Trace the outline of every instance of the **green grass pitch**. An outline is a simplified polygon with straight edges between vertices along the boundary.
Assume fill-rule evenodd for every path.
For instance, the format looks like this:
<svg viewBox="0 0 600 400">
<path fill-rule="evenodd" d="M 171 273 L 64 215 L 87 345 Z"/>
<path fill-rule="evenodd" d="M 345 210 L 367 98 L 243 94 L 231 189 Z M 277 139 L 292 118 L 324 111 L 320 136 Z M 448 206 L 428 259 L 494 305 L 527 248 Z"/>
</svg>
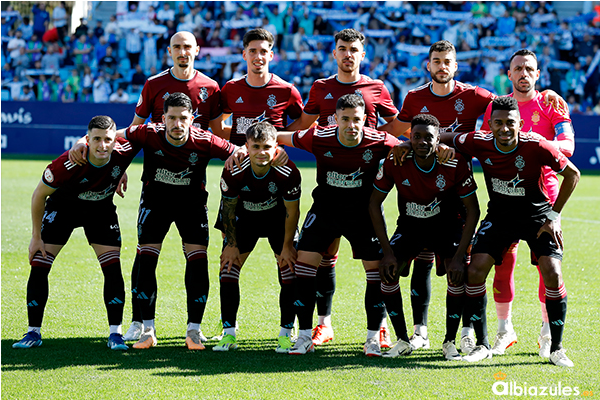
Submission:
<svg viewBox="0 0 600 400">
<path fill-rule="evenodd" d="M 230 353 L 213 353 L 211 342 L 205 352 L 189 352 L 184 346 L 186 323 L 184 280 L 184 259 L 175 227 L 165 241 L 158 266 L 159 282 L 157 317 L 158 348 L 115 353 L 106 347 L 108 330 L 102 296 L 102 276 L 96 259 L 81 230 L 76 231 L 55 262 L 50 277 L 50 296 L 44 319 L 42 347 L 28 350 L 11 349 L 12 343 L 21 338 L 27 327 L 25 300 L 28 273 L 27 252 L 31 232 L 30 198 L 48 160 L 2 160 L 2 226 L 1 279 L 2 288 L 1 373 L 2 399 L 46 398 L 51 399 L 257 399 L 308 398 L 336 399 L 373 398 L 416 399 L 422 398 L 487 399 L 498 397 L 492 391 L 496 373 L 504 372 L 506 384 L 526 389 L 561 386 L 563 398 L 600 396 L 598 341 L 600 337 L 598 284 L 600 277 L 598 257 L 600 242 L 600 176 L 584 175 L 562 216 L 566 248 L 563 269 L 570 302 L 564 344 L 576 368 L 561 369 L 538 357 L 536 342 L 541 318 L 537 296 L 537 271 L 528 264 L 528 246 L 522 245 L 519 250 L 513 318 L 519 342 L 504 355 L 474 365 L 444 361 L 440 350 L 444 329 L 445 279 L 434 277 L 429 322 L 432 349 L 415 351 L 410 357 L 398 359 L 372 359 L 361 354 L 366 332 L 366 319 L 363 306 L 365 279 L 361 263 L 352 260 L 348 243 L 343 239 L 337 271 L 337 291 L 334 299 L 333 322 L 336 336 L 334 341 L 301 358 L 274 353 L 279 326 L 278 287 L 275 262 L 266 242 L 261 240 L 243 270 L 241 280 L 242 303 L 239 312 L 238 350 Z M 122 264 L 127 290 L 130 286 L 130 270 L 136 247 L 135 225 L 140 188 L 141 163 L 129 168 L 129 189 L 125 199 L 116 198 L 123 237 Z M 219 332 L 218 269 L 220 235 L 212 228 L 209 254 L 211 290 L 202 328 L 207 337 Z M 221 164 L 208 167 L 209 212 L 212 226 L 218 205 Z M 308 165 L 301 168 L 304 190 L 301 204 L 302 220 L 311 203 L 310 193 L 315 183 L 315 169 Z M 388 226 L 393 228 L 397 213 L 394 194 L 389 196 L 385 204 Z M 409 332 L 412 322 L 408 292 L 408 279 L 401 281 Z M 491 339 L 496 333 L 496 318 L 492 294 L 487 308 Z M 196 207 L 194 199 L 173 199 L 166 206 L 189 209 Z M 483 217 L 487 196 L 481 174 L 476 174 Z M 130 296 L 128 292 L 124 318 L 124 330 L 129 326 Z M 578 388 L 578 396 L 565 394 L 564 387 Z M 92 207 L 82 218 L 98 218 Z"/>
</svg>

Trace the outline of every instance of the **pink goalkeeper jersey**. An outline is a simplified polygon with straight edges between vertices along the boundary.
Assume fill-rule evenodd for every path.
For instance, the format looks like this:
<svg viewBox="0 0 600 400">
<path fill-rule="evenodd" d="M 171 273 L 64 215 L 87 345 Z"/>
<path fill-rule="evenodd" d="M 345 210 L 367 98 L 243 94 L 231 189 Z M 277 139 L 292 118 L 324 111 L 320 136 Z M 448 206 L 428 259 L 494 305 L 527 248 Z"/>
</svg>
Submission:
<svg viewBox="0 0 600 400">
<path fill-rule="evenodd" d="M 557 142 L 561 142 L 558 147 L 560 151 L 568 157 L 572 156 L 574 148 L 574 135 L 568 110 L 558 110 L 551 105 L 544 105 L 544 97 L 540 92 L 536 91 L 536 95 L 532 100 L 524 102 L 519 102 L 519 110 L 521 118 L 524 123 L 522 130 L 524 132 L 533 132 L 539 134 L 549 141 L 554 142 L 553 145 Z M 550 167 L 544 167 L 544 179 L 548 195 L 553 204 L 558 196 L 559 188 L 559 182 L 555 172 Z M 487 108 L 481 130 L 490 130 L 488 122 L 491 114 L 491 103 Z M 513 93 L 507 96 L 513 97 Z"/>
</svg>

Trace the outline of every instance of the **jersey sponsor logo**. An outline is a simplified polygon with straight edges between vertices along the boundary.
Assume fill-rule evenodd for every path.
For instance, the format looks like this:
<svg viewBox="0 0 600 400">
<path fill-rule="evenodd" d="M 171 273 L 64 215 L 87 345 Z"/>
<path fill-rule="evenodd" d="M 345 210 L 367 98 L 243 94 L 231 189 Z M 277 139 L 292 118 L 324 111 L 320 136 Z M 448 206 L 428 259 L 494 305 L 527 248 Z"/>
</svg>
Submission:
<svg viewBox="0 0 600 400">
<path fill-rule="evenodd" d="M 276 198 L 271 197 L 271 198 L 265 201 L 257 203 L 247 201 L 243 201 L 243 206 L 245 210 L 252 211 L 263 211 L 268 210 L 274 208 L 277 204 Z"/>
<path fill-rule="evenodd" d="M 192 179 L 187 176 L 193 172 L 188 168 L 185 170 L 177 173 L 164 169 L 160 168 L 156 170 L 155 181 L 164 183 L 168 184 L 181 186 L 190 185 Z"/>
<path fill-rule="evenodd" d="M 289 195 L 295 195 L 299 193 L 300 193 L 301 187 L 302 186 L 297 186 L 287 191 L 288 196 Z"/>
<path fill-rule="evenodd" d="M 54 176 L 50 169 L 48 167 L 44 172 L 44 177 L 48 183 L 52 183 L 54 180 Z"/>
<path fill-rule="evenodd" d="M 163 150 L 159 150 L 154 153 L 155 154 L 160 156 L 164 156 L 163 152 L 161 151 Z"/>
<path fill-rule="evenodd" d="M 509 196 L 513 196 L 520 197 L 525 196 L 525 188 L 521 187 L 516 187 L 524 180 L 519 178 L 519 176 L 517 173 L 516 177 L 509 181 L 505 181 L 495 178 L 491 178 L 492 186 L 492 190 L 497 193 Z"/>
<path fill-rule="evenodd" d="M 199 91 L 199 97 L 203 103 L 205 102 L 208 97 L 208 91 L 206 87 L 201 87 Z"/>
<path fill-rule="evenodd" d="M 163 95 L 162 99 L 163 97 L 163 100 L 166 100 L 168 96 L 169 97 L 170 96 L 169 92 L 167 92 Z"/>
<path fill-rule="evenodd" d="M 81 180 L 80 183 L 81 184 L 86 183 L 89 181 L 87 180 L 89 179 L 85 178 Z"/>
<path fill-rule="evenodd" d="M 225 181 L 224 178 L 221 178 L 220 183 L 221 190 L 224 192 L 227 192 L 228 190 L 228 186 Z"/>
<path fill-rule="evenodd" d="M 329 151 L 325 153 L 324 156 L 329 158 L 333 158 L 333 156 L 331 152 Z"/>
<path fill-rule="evenodd" d="M 457 99 L 454 106 L 455 110 L 461 115 L 463 110 L 464 112 L 465 106 L 462 99 Z"/>
<path fill-rule="evenodd" d="M 329 93 L 323 98 L 326 100 L 330 99 L 334 99 L 331 93 Z"/>
<path fill-rule="evenodd" d="M 308 131 L 308 129 L 304 130 L 301 130 L 298 135 L 298 138 L 301 139 Z"/>
<path fill-rule="evenodd" d="M 271 94 L 268 96 L 267 103 L 267 104 L 271 109 L 277 105 L 277 101 L 275 95 Z"/>
<path fill-rule="evenodd" d="M 376 176 L 376 180 L 380 180 L 382 179 L 384 175 L 384 170 L 382 165 L 378 172 Z"/>
<path fill-rule="evenodd" d="M 429 111 L 427 107 L 425 105 L 420 111 L 420 113 L 428 113 Z"/>
<path fill-rule="evenodd" d="M 538 111 L 534 111 L 532 115 L 531 120 L 535 126 L 539 122 L 541 118 Z"/>
<path fill-rule="evenodd" d="M 461 144 L 464 144 L 467 136 L 467 134 L 460 135 L 458 139 Z"/>
<path fill-rule="evenodd" d="M 137 101 L 136 107 L 138 107 L 142 105 L 143 101 L 143 98 L 141 93 L 138 99 L 138 103 Z"/>
<path fill-rule="evenodd" d="M 102 191 L 97 192 L 91 191 L 84 192 L 79 194 L 78 198 L 82 200 L 93 201 L 99 201 L 109 197 L 114 193 L 116 186 L 115 184 L 111 184 L 111 185 Z"/>
<path fill-rule="evenodd" d="M 489 165 L 493 165 L 492 161 L 488 158 L 487 158 L 484 163 Z"/>
<path fill-rule="evenodd" d="M 437 176 L 436 181 L 436 186 L 441 190 L 439 191 L 443 191 L 446 185 L 446 183 L 444 175 L 441 174 Z"/>
<path fill-rule="evenodd" d="M 192 152 L 188 160 L 192 165 L 195 165 L 196 162 L 198 162 L 198 157 L 197 153 L 193 152 Z"/>
<path fill-rule="evenodd" d="M 112 171 L 111 174 L 112 178 L 115 179 L 121 174 L 121 170 L 119 166 L 115 166 Z"/>
<path fill-rule="evenodd" d="M 245 134 L 247 130 L 253 123 L 258 122 L 262 122 L 268 120 L 268 117 L 266 116 L 266 112 L 265 110 L 262 114 L 255 118 L 240 117 L 236 119 L 237 126 L 236 133 L 241 134 Z"/>
<path fill-rule="evenodd" d="M 268 191 L 273 194 L 275 194 L 277 191 L 278 190 L 276 184 L 274 182 L 270 182 L 268 186 Z"/>
<path fill-rule="evenodd" d="M 515 161 L 515 165 L 519 170 L 520 172 L 525 166 L 525 161 L 523 157 L 519 155 L 519 156 L 516 157 Z"/>
<path fill-rule="evenodd" d="M 451 132 L 455 132 L 462 124 L 461 125 L 458 121 L 458 118 L 456 118 L 456 120 L 449 126 L 444 128 L 440 127 L 439 130 L 440 133 Z"/>
<path fill-rule="evenodd" d="M 362 157 L 365 162 L 368 163 L 373 159 L 373 154 L 372 150 L 368 149 L 363 153 L 363 155 Z"/>
<path fill-rule="evenodd" d="M 335 125 L 336 125 L 336 123 L 335 116 L 333 115 L 329 115 L 331 116 L 327 117 L 327 124 L 328 126 Z"/>
<path fill-rule="evenodd" d="M 435 216 L 439 214 L 441 210 L 439 206 L 441 202 L 435 198 L 432 202 L 426 205 L 419 204 L 414 202 L 406 202 L 406 215 L 411 217 L 420 218 L 430 218 Z"/>
<path fill-rule="evenodd" d="M 334 187 L 343 188 L 355 188 L 362 187 L 362 179 L 357 179 L 360 175 L 364 174 L 359 169 L 351 174 L 341 174 L 337 172 L 333 171 L 328 171 L 326 175 L 326 180 L 329 185 Z"/>
<path fill-rule="evenodd" d="M 356 89 L 355 91 L 355 95 L 356 94 L 360 96 L 363 97 L 362 91 L 360 89 Z"/>
<path fill-rule="evenodd" d="M 248 186 L 244 186 L 241 190 L 242 191 L 249 191 L 247 192 L 251 191 Z"/>
<path fill-rule="evenodd" d="M 402 185 L 408 186 L 412 186 L 411 185 L 408 179 L 405 179 L 402 183 Z"/>
<path fill-rule="evenodd" d="M 462 185 L 463 187 L 468 186 L 473 184 L 473 179 L 470 177 L 468 177 L 463 183 Z"/>
<path fill-rule="evenodd" d="M 244 102 L 241 96 L 236 100 L 236 103 L 244 103 Z"/>
</svg>

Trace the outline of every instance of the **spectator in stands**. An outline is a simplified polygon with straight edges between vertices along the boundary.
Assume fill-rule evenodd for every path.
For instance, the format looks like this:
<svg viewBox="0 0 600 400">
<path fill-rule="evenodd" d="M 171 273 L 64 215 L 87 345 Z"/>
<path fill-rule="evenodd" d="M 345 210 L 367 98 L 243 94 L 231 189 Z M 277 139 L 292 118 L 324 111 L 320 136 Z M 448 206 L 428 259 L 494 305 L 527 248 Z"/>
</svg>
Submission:
<svg viewBox="0 0 600 400">
<path fill-rule="evenodd" d="M 100 70 L 98 77 L 93 83 L 93 98 L 95 103 L 106 103 L 109 101 L 109 97 L 112 91 L 110 85 L 106 80 L 104 72 Z"/>
<path fill-rule="evenodd" d="M 66 81 L 66 85 L 70 86 L 75 94 L 79 93 L 79 92 L 81 88 L 81 79 L 79 74 L 77 70 L 73 69 L 71 72 L 70 76 L 68 77 Z"/>
<path fill-rule="evenodd" d="M 280 12 L 279 8 L 279 4 L 276 4 L 272 12 L 267 4 L 264 8 L 264 12 L 270 23 L 274 25 L 277 33 L 276 38 L 276 44 L 277 50 L 282 50 L 282 44 L 285 32 L 285 27 L 284 22 L 285 16 L 284 12 Z"/>
<path fill-rule="evenodd" d="M 571 53 L 573 49 L 573 36 L 570 30 L 567 22 L 561 22 L 560 27 L 561 32 L 559 36 L 559 41 L 560 59 L 564 61 L 571 61 Z"/>
<path fill-rule="evenodd" d="M 192 28 L 188 30 L 191 31 L 196 27 L 201 26 L 204 21 L 200 13 L 200 7 L 195 7 L 191 9 L 190 13 L 185 16 L 184 19 L 185 23 L 189 26 Z"/>
<path fill-rule="evenodd" d="M 121 37 L 122 33 L 119 27 L 117 22 L 116 15 L 110 15 L 110 19 L 105 28 L 105 34 L 107 38 L 108 44 L 112 47 L 114 51 L 118 51 L 119 45 L 119 41 Z"/>
<path fill-rule="evenodd" d="M 277 36 L 277 30 L 274 24 L 270 23 L 269 19 L 267 17 L 263 17 L 262 20 L 262 28 L 266 30 L 272 34 L 275 39 Z"/>
<path fill-rule="evenodd" d="M 312 36 L 314 31 L 314 22 L 309 14 L 309 10 L 306 6 L 301 8 L 296 12 L 295 17 L 298 22 L 298 28 L 302 27 L 304 30 L 306 36 Z"/>
<path fill-rule="evenodd" d="M 206 47 L 223 47 L 223 41 L 220 37 L 221 32 L 220 28 L 216 27 L 209 33 L 209 35 L 207 38 Z"/>
<path fill-rule="evenodd" d="M 129 29 L 126 34 L 126 51 L 130 62 L 130 66 L 134 66 L 139 63 L 140 56 L 142 49 L 142 43 L 140 34 L 137 29 Z"/>
<path fill-rule="evenodd" d="M 30 64 L 29 65 L 30 60 L 28 55 L 27 55 L 25 47 L 21 47 L 19 50 L 19 55 L 12 59 L 12 65 L 15 70 L 15 74 L 20 77 L 23 76 L 24 71 L 29 68 Z"/>
<path fill-rule="evenodd" d="M 78 38 L 82 35 L 87 35 L 88 31 L 87 20 L 84 18 L 80 18 L 80 25 L 76 28 L 74 33 L 77 38 Z"/>
<path fill-rule="evenodd" d="M 594 41 L 592 37 L 589 33 L 585 33 L 582 40 L 577 43 L 577 55 L 580 57 L 592 56 L 597 52 L 594 49 Z"/>
<path fill-rule="evenodd" d="M 147 10 L 146 13 L 146 19 L 150 21 L 155 21 L 157 18 L 157 14 L 155 11 L 154 7 L 150 5 Z"/>
<path fill-rule="evenodd" d="M 76 98 L 75 92 L 72 86 L 68 84 L 66 84 L 64 88 L 64 90 L 61 96 L 61 101 L 64 103 L 71 103 L 75 102 Z"/>
<path fill-rule="evenodd" d="M 143 46 L 144 62 L 145 70 L 148 71 L 153 67 L 155 67 L 157 63 L 157 43 L 156 39 L 152 33 L 148 32 L 144 39 Z"/>
<path fill-rule="evenodd" d="M 28 16 L 24 16 L 22 20 L 22 22 L 18 29 L 22 32 L 22 38 L 27 41 L 32 37 L 33 33 L 33 27 L 30 22 L 30 17 Z"/>
<path fill-rule="evenodd" d="M 14 32 L 14 36 L 8 42 L 7 46 L 7 50 L 9 54 L 9 58 L 14 59 L 20 55 L 20 49 L 26 47 L 26 43 L 22 36 L 22 32 L 18 30 Z"/>
<path fill-rule="evenodd" d="M 105 56 L 98 60 L 98 67 L 109 74 L 111 74 L 116 70 L 117 66 L 117 60 L 113 55 L 113 51 L 112 47 L 107 47 Z"/>
<path fill-rule="evenodd" d="M 21 101 L 35 101 L 35 95 L 33 91 L 29 85 L 25 85 L 22 87 L 22 91 L 21 95 L 18 100 Z"/>
<path fill-rule="evenodd" d="M 174 16 L 174 21 L 177 23 L 179 23 L 181 17 L 185 17 L 186 16 L 185 7 L 184 9 L 185 5 L 184 2 L 179 2 L 178 5 L 178 11 Z"/>
<path fill-rule="evenodd" d="M 88 89 L 89 89 L 90 94 L 93 84 L 93 77 L 92 72 L 90 67 L 86 65 L 84 68 L 83 75 L 81 83 L 82 87 L 82 90 L 87 88 Z"/>
<path fill-rule="evenodd" d="M 139 64 L 138 63 L 135 67 L 135 72 L 132 77 L 131 81 L 132 89 L 135 91 L 140 91 L 144 84 L 147 78 L 142 69 L 141 65 Z"/>
<path fill-rule="evenodd" d="M 600 117 L 600 100 L 598 100 L 597 104 L 596 104 L 592 110 L 592 111 L 594 115 L 599 115 Z"/>
<path fill-rule="evenodd" d="M 40 2 L 33 5 L 32 9 L 33 19 L 33 33 L 39 37 L 37 38 L 42 38 L 45 32 L 47 31 L 50 18 L 48 11 L 46 11 L 46 5 L 44 2 Z"/>
<path fill-rule="evenodd" d="M 98 41 L 98 42 L 94 44 L 94 59 L 97 60 L 97 61 L 99 65 L 100 60 L 106 56 L 107 50 L 110 46 L 105 36 L 101 36 Z M 88 35 L 88 39 L 89 41 L 89 37 Z"/>
<path fill-rule="evenodd" d="M 313 29 L 313 34 L 316 35 L 326 35 L 330 34 L 327 22 L 324 21 L 321 15 L 317 15 L 315 19 L 314 18 Z"/>
<path fill-rule="evenodd" d="M 68 18 L 66 9 L 66 5 L 65 1 L 61 1 L 54 9 L 52 13 L 52 19 L 54 27 L 57 29 L 58 39 L 64 46 L 65 42 L 65 38 L 67 35 Z"/>
<path fill-rule="evenodd" d="M 302 51 L 302 47 L 304 46 L 308 46 L 306 37 L 305 32 L 303 27 L 299 27 L 297 31 L 293 36 L 293 40 L 292 42 L 294 51 L 298 52 Z"/>
<path fill-rule="evenodd" d="M 64 83 L 58 73 L 56 73 L 53 77 L 50 83 L 51 89 L 52 90 L 51 95 L 51 101 L 55 101 L 54 102 L 58 101 L 62 98 L 62 94 L 64 90 Z"/>
<path fill-rule="evenodd" d="M 96 21 L 96 26 L 93 30 L 93 33 L 97 41 L 98 40 L 99 41 L 101 37 L 104 37 L 105 33 L 105 31 L 102 25 L 102 21 L 101 20 L 97 20 L 99 21 Z"/>
<path fill-rule="evenodd" d="M 33 34 L 30 39 L 26 44 L 26 52 L 28 55 L 30 61 L 30 65 L 33 65 L 36 61 L 40 61 L 42 57 L 42 53 L 43 45 L 36 34 Z"/>
<path fill-rule="evenodd" d="M 84 103 L 92 103 L 93 101 L 93 96 L 91 93 L 91 92 L 90 88 L 84 87 L 80 96 L 78 96 L 78 101 Z"/>
<path fill-rule="evenodd" d="M 93 46 L 87 42 L 87 35 L 82 34 L 79 38 L 74 44 L 72 52 L 74 56 L 74 63 L 76 68 L 79 73 L 83 72 L 84 65 L 89 65 L 92 59 L 91 57 L 93 49 Z"/>
<path fill-rule="evenodd" d="M 52 90 L 50 84 L 47 79 L 46 75 L 42 73 L 38 77 L 36 81 L 37 91 L 37 101 L 51 101 L 51 96 Z"/>
<path fill-rule="evenodd" d="M 128 94 L 124 91 L 122 87 L 119 87 L 116 92 L 112 93 L 109 98 L 109 102 L 112 103 L 120 103 L 124 104 L 128 103 L 129 98 Z"/>
<path fill-rule="evenodd" d="M 569 96 L 574 96 L 575 102 L 579 102 L 584 93 L 584 86 L 586 82 L 585 73 L 582 69 L 580 61 L 576 61 L 569 71 L 567 73 L 565 77 L 566 82 Z"/>
<path fill-rule="evenodd" d="M 170 3 L 168 2 L 164 2 L 163 4 L 163 8 L 158 11 L 157 14 L 157 20 L 158 20 L 160 24 L 166 24 L 166 21 L 174 21 L 175 17 L 175 15 L 174 11 L 170 7 Z"/>
</svg>

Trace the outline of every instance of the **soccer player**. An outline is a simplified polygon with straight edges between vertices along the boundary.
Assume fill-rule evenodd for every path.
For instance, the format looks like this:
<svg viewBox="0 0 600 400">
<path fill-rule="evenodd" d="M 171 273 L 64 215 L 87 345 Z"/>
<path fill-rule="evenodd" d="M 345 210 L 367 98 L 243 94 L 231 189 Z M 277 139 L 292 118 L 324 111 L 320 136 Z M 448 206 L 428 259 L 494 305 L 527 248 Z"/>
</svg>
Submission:
<svg viewBox="0 0 600 400">
<path fill-rule="evenodd" d="M 333 51 L 333 55 L 337 63 L 337 74 L 325 79 L 316 80 L 311 88 L 308 101 L 300 118 L 291 124 L 286 130 L 297 130 L 308 129 L 317 121 L 319 126 L 323 127 L 336 125 L 335 115 L 337 102 L 340 97 L 347 94 L 357 94 L 363 97 L 365 104 L 365 113 L 367 117 L 364 124 L 368 128 L 377 129 L 378 117 L 382 117 L 386 122 L 392 121 L 399 112 L 394 105 L 389 92 L 382 81 L 373 79 L 360 73 L 360 65 L 365 56 L 365 38 L 363 34 L 353 29 L 344 29 L 336 34 L 334 38 L 335 47 Z M 339 240 L 335 240 L 324 254 L 317 273 L 317 301 L 318 323 L 313 333 L 313 341 L 315 345 L 320 345 L 333 339 L 334 335 L 331 322 L 332 301 L 335 290 L 335 267 L 338 256 Z M 384 347 L 389 347 L 390 343 L 386 320 L 382 319 L 381 340 Z"/>
<path fill-rule="evenodd" d="M 317 187 L 313 192 L 313 204 L 305 219 L 298 245 L 298 258 L 294 268 L 297 280 L 296 312 L 299 322 L 299 337 L 289 354 L 304 354 L 315 350 L 311 335 L 313 313 L 315 306 L 317 269 L 329 244 L 343 235 L 349 240 L 353 250 L 353 258 L 362 260 L 367 276 L 367 286 L 365 298 L 365 305 L 367 316 L 367 339 L 378 338 L 381 322 L 384 316 L 383 300 L 380 288 L 379 267 L 379 246 L 367 208 L 372 184 L 379 166 L 379 162 L 399 141 L 393 136 L 364 126 L 367 117 L 363 98 L 355 94 L 348 94 L 339 98 L 335 116 L 337 124 L 326 128 L 316 127 L 292 133 L 278 133 L 278 143 L 303 149 L 315 155 L 317 162 Z M 380 356 L 378 340 L 376 348 L 364 347 L 367 355 Z"/>
<path fill-rule="evenodd" d="M 185 282 L 187 297 L 188 320 L 186 346 L 192 350 L 204 350 L 200 335 L 200 327 L 206 304 L 209 287 L 208 264 L 206 254 L 206 247 L 208 243 L 208 222 L 206 208 L 207 193 L 205 189 L 206 167 L 209 160 L 215 157 L 227 159 L 237 147 L 217 136 L 192 126 L 194 118 L 192 102 L 186 94 L 176 92 L 168 96 L 164 103 L 163 124 L 153 124 L 132 126 L 117 132 L 144 149 L 144 181 L 140 204 L 138 221 L 139 271 L 135 285 L 143 320 L 144 330 L 138 342 L 134 344 L 133 348 L 148 348 L 157 345 L 154 320 L 157 287 L 156 270 L 162 243 L 171 225 L 174 221 L 182 239 L 186 262 Z M 179 208 L 164 207 L 175 199 L 192 199 L 196 201 L 195 212 L 182 212 Z"/>
<path fill-rule="evenodd" d="M 221 313 L 224 335 L 213 351 L 226 351 L 237 348 L 235 328 L 240 299 L 239 281 L 241 269 L 260 237 L 266 237 L 277 259 L 280 287 L 281 330 L 279 334 L 276 352 L 287 353 L 292 346 L 291 333 L 295 321 L 294 300 L 294 277 L 293 268 L 297 258 L 294 242 L 299 216 L 299 202 L 301 194 L 301 180 L 300 173 L 294 164 L 289 160 L 285 166 L 272 166 L 277 148 L 277 130 L 269 123 L 265 121 L 255 123 L 245 130 L 248 157 L 241 163 L 241 168 L 235 166 L 232 171 L 224 168 L 221 180 L 224 231 L 226 235 L 221 256 L 220 286 Z"/>
<path fill-rule="evenodd" d="M 223 122 L 233 115 L 233 122 L 231 127 L 226 127 L 225 132 L 230 131 L 230 135 L 224 134 L 232 143 L 241 146 L 246 142 L 245 131 L 255 122 L 267 121 L 277 129 L 282 130 L 287 124 L 288 117 L 294 120 L 300 118 L 303 108 L 302 98 L 296 87 L 274 74 L 269 72 L 269 64 L 273 59 L 274 55 L 273 51 L 274 39 L 271 33 L 262 28 L 249 30 L 243 37 L 243 57 L 247 64 L 247 74 L 240 78 L 228 81 L 224 86 L 221 93 L 222 118 Z"/>
<path fill-rule="evenodd" d="M 392 158 L 386 160 L 376 177 L 369 205 L 370 214 L 383 251 L 383 257 L 380 263 L 381 288 L 389 315 L 399 339 L 395 347 L 383 356 L 409 355 L 412 351 L 407 334 L 399 282 L 400 272 L 423 250 L 433 251 L 443 259 L 448 283 L 446 302 L 446 336 L 442 347 L 445 358 L 449 360 L 460 360 L 461 356 L 456 349 L 455 340 L 463 310 L 465 261 L 467 249 L 473 236 L 480 213 L 476 193 L 476 185 L 468 161 L 458 154 L 454 160 L 441 164 L 434 153 L 439 140 L 439 122 L 433 115 L 419 114 L 413 118 L 410 139 L 412 150 L 404 164 L 396 166 Z M 395 185 L 398 193 L 398 207 L 400 215 L 395 232 L 388 241 L 381 204 Z M 467 213 L 463 231 L 463 220 L 459 216 L 461 209 L 456 206 L 456 196 L 461 198 Z"/>
<path fill-rule="evenodd" d="M 536 54 L 529 50 L 523 49 L 513 53 L 509 63 L 508 77 L 513 85 L 513 93 L 509 95 L 515 98 L 518 102 L 520 114 L 523 120 L 522 130 L 526 132 L 534 132 L 540 134 L 553 146 L 566 156 L 571 157 L 574 151 L 574 133 L 567 107 L 558 109 L 548 105 L 544 105 L 542 94 L 535 90 L 535 85 L 540 75 Z M 493 354 L 497 355 L 504 354 L 505 350 L 517 342 L 517 336 L 511 321 L 511 310 L 515 293 L 514 280 L 518 242 L 514 242 L 509 248 L 503 259 L 502 265 L 495 265 L 494 285 L 494 297 L 498 319 L 498 331 L 492 349 Z M 540 277 L 539 282 L 539 299 L 541 304 L 542 318 L 542 326 L 538 341 L 540 356 L 546 358 L 550 357 L 550 350 L 551 342 L 549 320 L 545 302 L 545 288 L 540 266 L 537 265 Z M 544 184 L 549 198 L 552 204 L 556 201 L 559 189 L 559 183 L 555 172 L 550 167 L 544 167 Z M 485 116 L 482 130 L 490 130 L 487 121 L 490 117 L 492 107 L 488 107 Z M 533 263 L 538 264 L 533 257 Z"/>
<path fill-rule="evenodd" d="M 519 239 L 525 240 L 538 261 L 545 285 L 546 302 L 551 334 L 550 362 L 559 366 L 572 367 L 572 363 L 561 346 L 567 308 L 567 294 L 561 271 L 563 248 L 562 233 L 558 221 L 561 211 L 578 183 L 580 174 L 577 168 L 552 144 L 539 136 L 521 132 L 522 123 L 517 100 L 513 97 L 501 97 L 493 100 L 489 124 L 491 132 L 481 131 L 462 134 L 442 134 L 442 141 L 453 141 L 458 151 L 483 160 L 482 166 L 489 196 L 488 211 L 477 232 L 467 275 L 466 294 L 468 298 L 465 313 L 473 323 L 477 339 L 476 347 L 462 359 L 471 362 L 493 357 L 487 335 L 486 307 L 487 301 L 485 280 L 492 266 L 501 264 L 503 255 L 513 242 Z M 541 185 L 546 165 L 564 178 L 554 204 L 550 200 L 545 186 Z"/>
<path fill-rule="evenodd" d="M 138 150 L 125 140 L 116 138 L 116 125 L 109 116 L 95 116 L 89 123 L 85 138 L 88 148 L 88 163 L 82 166 L 71 163 L 66 152 L 48 165 L 33 195 L 31 204 L 32 222 L 32 237 L 29 247 L 29 259 L 31 270 L 27 286 L 28 331 L 22 340 L 13 344 L 13 348 L 30 348 L 42 345 L 41 328 L 44 311 L 49 294 L 48 277 L 53 263 L 75 228 L 83 227 L 87 238 L 99 261 L 104 278 L 104 300 L 107 311 L 110 333 L 107 346 L 114 350 L 127 350 L 121 334 L 121 325 L 125 298 L 124 283 L 120 263 L 121 234 L 113 198 L 118 182 Z"/>
</svg>

